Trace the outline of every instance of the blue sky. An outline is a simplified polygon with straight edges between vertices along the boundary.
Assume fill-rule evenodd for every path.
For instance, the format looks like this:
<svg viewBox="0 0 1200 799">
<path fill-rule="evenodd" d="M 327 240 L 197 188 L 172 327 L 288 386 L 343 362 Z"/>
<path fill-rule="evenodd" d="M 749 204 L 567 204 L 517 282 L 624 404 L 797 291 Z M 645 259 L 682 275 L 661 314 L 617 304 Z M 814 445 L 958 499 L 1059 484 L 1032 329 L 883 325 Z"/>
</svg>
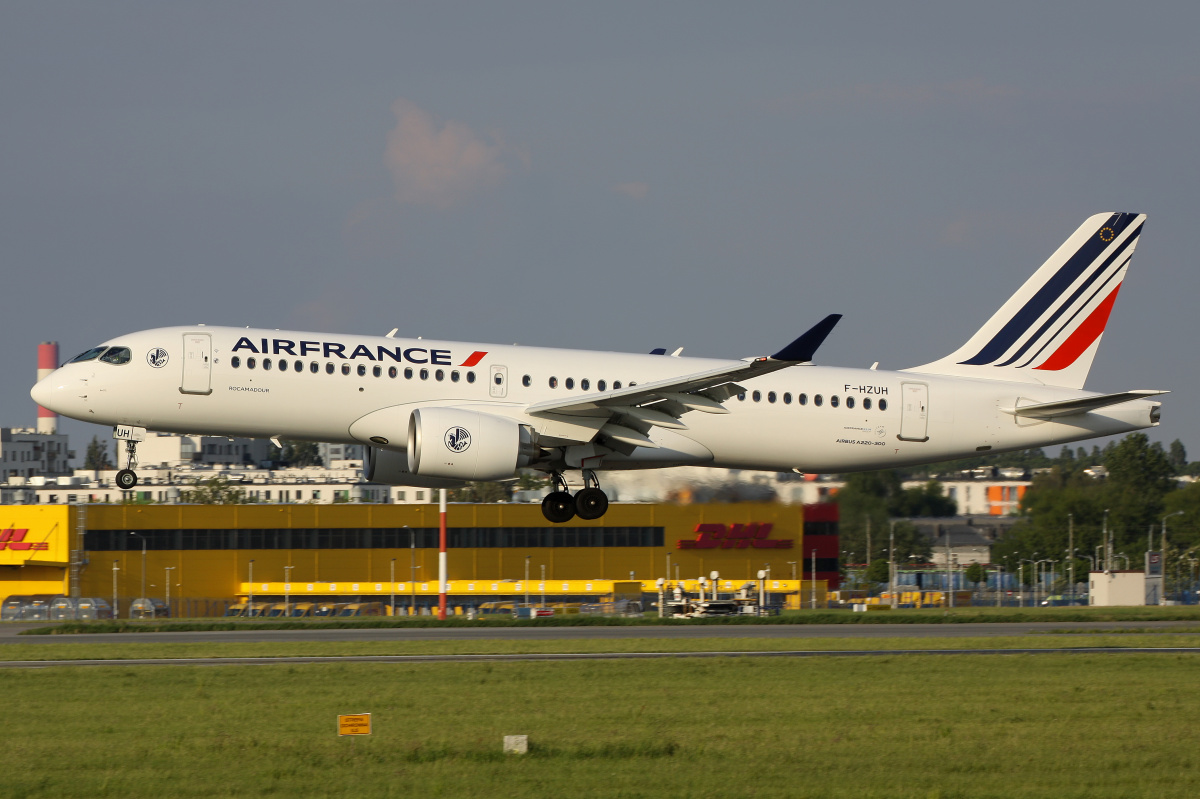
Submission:
<svg viewBox="0 0 1200 799">
<path fill-rule="evenodd" d="M 1150 218 L 1087 384 L 1094 391 L 1171 388 L 1156 439 L 1181 438 L 1200 458 L 1200 384 L 1193 361 L 1198 160 L 1194 133 L 1200 114 L 1200 7 L 1193 4 L 1038 3 L 965 4 L 627 3 L 5 3 L 0 3 L 0 242 L 5 303 L 0 426 L 32 425 L 37 342 L 58 339 L 64 358 L 125 331 L 161 325 L 208 323 L 404 335 L 634 351 L 683 346 L 690 355 L 741 357 L 770 353 L 829 312 L 846 315 L 817 358 L 824 363 L 901 368 L 927 362 L 956 349 L 1087 216 L 1102 211 L 1144 211 Z M 76 450 L 101 429 L 70 424 Z"/>
</svg>

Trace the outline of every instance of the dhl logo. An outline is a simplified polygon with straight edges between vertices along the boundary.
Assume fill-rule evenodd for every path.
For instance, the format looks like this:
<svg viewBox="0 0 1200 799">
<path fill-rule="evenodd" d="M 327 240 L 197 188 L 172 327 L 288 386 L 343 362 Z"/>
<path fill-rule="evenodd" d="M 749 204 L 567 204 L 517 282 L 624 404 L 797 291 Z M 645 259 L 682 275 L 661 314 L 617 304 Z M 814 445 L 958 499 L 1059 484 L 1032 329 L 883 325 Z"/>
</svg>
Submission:
<svg viewBox="0 0 1200 799">
<path fill-rule="evenodd" d="M 29 529 L 9 529 L 0 530 L 0 550 L 8 549 L 15 551 L 48 550 L 49 546 L 48 542 L 28 542 L 24 541 Z"/>
<path fill-rule="evenodd" d="M 677 549 L 712 549 L 773 548 L 793 548 L 794 542 L 788 538 L 782 540 L 768 538 L 773 527 L 773 523 L 756 523 L 727 525 L 716 523 L 702 523 L 697 525 L 694 531 L 697 535 L 694 540 L 677 540 Z"/>
</svg>

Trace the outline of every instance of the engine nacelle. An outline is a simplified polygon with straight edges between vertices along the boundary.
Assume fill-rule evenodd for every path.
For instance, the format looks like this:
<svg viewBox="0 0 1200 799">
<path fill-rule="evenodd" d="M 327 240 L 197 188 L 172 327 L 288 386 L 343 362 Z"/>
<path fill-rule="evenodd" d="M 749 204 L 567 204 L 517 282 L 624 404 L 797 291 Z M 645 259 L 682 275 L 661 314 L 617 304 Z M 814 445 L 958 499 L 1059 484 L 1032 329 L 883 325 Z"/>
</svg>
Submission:
<svg viewBox="0 0 1200 799">
<path fill-rule="evenodd" d="M 406 453 L 367 446 L 364 462 L 365 479 L 369 482 L 387 485 L 408 486 L 427 488 L 456 488 L 464 485 L 466 481 L 431 477 L 425 477 L 414 474 L 409 470 Z"/>
<path fill-rule="evenodd" d="M 510 419 L 461 408 L 436 408 L 415 409 L 410 417 L 407 458 L 408 466 L 413 473 L 423 476 L 474 481 L 495 481 L 514 477 L 517 469 L 529 465 L 539 454 L 535 432 L 529 427 Z"/>
</svg>

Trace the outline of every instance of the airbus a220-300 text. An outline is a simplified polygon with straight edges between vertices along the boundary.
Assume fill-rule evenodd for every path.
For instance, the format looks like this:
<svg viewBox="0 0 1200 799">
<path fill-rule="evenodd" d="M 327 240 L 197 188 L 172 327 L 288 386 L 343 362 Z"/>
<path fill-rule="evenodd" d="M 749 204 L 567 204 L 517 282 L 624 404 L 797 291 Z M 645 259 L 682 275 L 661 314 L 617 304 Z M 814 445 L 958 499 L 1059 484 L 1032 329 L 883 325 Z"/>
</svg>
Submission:
<svg viewBox="0 0 1200 799">
<path fill-rule="evenodd" d="M 148 431 L 354 443 L 366 445 L 365 477 L 379 483 L 435 487 L 511 479 L 522 469 L 542 470 L 554 479 L 542 509 L 551 522 L 601 518 L 609 505 L 596 471 L 695 465 L 747 469 L 831 473 L 896 467 L 1081 440 L 1157 426 L 1160 404 L 1146 398 L 1166 392 L 1144 389 L 1105 394 L 1082 390 L 1145 220 L 1144 214 L 1108 213 L 1090 217 L 963 346 L 942 359 L 899 371 L 814 366 L 814 354 L 841 317 L 832 314 L 771 356 L 731 361 L 654 353 L 634 354 L 403 339 L 370 337 L 203 326 L 161 328 L 122 335 L 83 353 L 42 379 L 30 392 L 38 404 L 69 417 L 115 427 L 115 436 L 127 441 L 130 467 L 117 474 L 120 487 L 135 487 L 136 444 Z M 583 487 L 572 495 L 565 475 Z"/>
</svg>

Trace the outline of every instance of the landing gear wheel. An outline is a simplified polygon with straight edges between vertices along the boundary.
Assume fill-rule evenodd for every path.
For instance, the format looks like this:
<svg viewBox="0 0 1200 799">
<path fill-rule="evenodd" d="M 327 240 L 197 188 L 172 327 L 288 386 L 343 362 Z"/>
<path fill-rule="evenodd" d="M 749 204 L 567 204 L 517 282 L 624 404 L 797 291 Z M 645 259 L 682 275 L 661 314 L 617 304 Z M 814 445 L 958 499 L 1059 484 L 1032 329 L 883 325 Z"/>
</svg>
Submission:
<svg viewBox="0 0 1200 799">
<path fill-rule="evenodd" d="M 602 517 L 607 511 L 609 502 L 605 493 L 597 487 L 589 487 L 581 490 L 575 495 L 574 500 L 575 513 L 580 519 L 593 520 Z"/>
<path fill-rule="evenodd" d="M 118 471 L 115 478 L 117 486 L 122 490 L 131 490 L 137 485 L 138 479 L 136 473 L 130 469 L 123 469 Z"/>
<path fill-rule="evenodd" d="M 573 499 L 569 493 L 564 491 L 554 491 L 546 496 L 542 502 L 542 512 L 546 519 L 553 523 L 564 523 L 572 519 L 576 513 L 576 508 Z"/>
</svg>

